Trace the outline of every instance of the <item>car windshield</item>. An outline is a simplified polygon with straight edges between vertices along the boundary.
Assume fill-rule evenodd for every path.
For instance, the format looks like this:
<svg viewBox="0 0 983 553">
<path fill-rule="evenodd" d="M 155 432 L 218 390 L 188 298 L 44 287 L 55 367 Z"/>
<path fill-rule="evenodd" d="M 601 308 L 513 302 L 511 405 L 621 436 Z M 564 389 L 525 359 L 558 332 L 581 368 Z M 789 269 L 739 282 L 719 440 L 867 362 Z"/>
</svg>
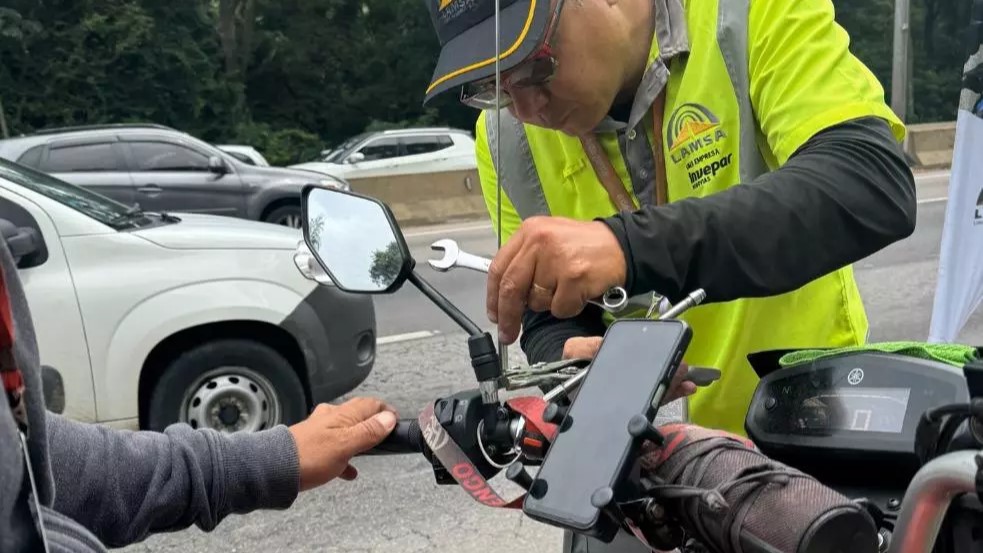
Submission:
<svg viewBox="0 0 983 553">
<path fill-rule="evenodd" d="M 57 179 L 48 175 L 4 159 L 0 159 L 0 178 L 24 187 L 78 211 L 106 225 L 119 229 L 132 226 L 136 222 L 133 215 L 138 215 L 139 211 L 88 190 Z"/>
<path fill-rule="evenodd" d="M 321 159 L 322 162 L 329 163 L 337 163 L 345 158 L 353 147 L 373 133 L 362 133 L 347 140 Z"/>
</svg>

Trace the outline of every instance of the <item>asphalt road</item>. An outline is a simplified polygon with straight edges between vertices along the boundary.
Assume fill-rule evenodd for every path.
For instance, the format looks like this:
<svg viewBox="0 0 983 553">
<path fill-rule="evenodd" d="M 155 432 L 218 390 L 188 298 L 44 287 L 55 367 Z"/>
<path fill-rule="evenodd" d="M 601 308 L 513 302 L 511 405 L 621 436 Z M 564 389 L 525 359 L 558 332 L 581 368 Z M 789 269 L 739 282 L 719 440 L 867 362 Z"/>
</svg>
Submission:
<svg viewBox="0 0 983 553">
<path fill-rule="evenodd" d="M 207 534 L 195 528 L 168 535 L 158 535 L 124 551 L 139 552 L 243 552 L 410 553 L 415 551 L 541 553 L 559 551 L 560 534 L 552 528 L 525 519 L 516 513 L 487 508 L 471 501 L 460 488 L 435 486 L 428 464 L 420 457 L 366 457 L 354 461 L 362 475 L 354 482 L 336 482 L 301 496 L 289 511 L 230 516 L 214 531 Z M 409 284 L 405 289 L 377 301 L 381 347 L 375 370 L 355 394 L 379 395 L 392 402 L 404 416 L 413 416 L 428 399 L 474 386 L 463 333 Z M 919 177 L 919 212 L 916 233 L 855 266 L 871 322 L 872 340 L 923 339 L 927 338 L 936 278 L 940 237 L 945 210 L 946 174 L 932 174 Z M 491 256 L 497 243 L 488 225 L 406 230 L 421 274 L 478 323 L 492 330 L 483 314 L 484 276 L 464 269 L 440 275 L 426 265 L 430 243 L 442 237 L 454 238 L 465 251 Z M 983 309 L 972 318 L 960 339 L 973 343 L 983 343 Z M 492 482 L 503 495 L 513 498 L 516 489 L 501 477 Z M 515 347 L 510 349 L 511 359 L 521 361 Z"/>
</svg>

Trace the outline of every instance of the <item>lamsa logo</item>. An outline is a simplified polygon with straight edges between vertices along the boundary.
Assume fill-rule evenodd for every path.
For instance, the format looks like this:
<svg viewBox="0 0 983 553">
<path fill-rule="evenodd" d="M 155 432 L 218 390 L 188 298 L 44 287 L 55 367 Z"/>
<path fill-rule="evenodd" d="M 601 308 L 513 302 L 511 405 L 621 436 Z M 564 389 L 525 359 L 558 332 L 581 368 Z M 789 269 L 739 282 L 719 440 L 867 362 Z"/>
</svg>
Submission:
<svg viewBox="0 0 983 553">
<path fill-rule="evenodd" d="M 669 119 L 666 131 L 666 141 L 668 145 L 671 160 L 676 166 L 684 165 L 689 177 L 691 185 L 694 189 L 708 182 L 721 170 L 732 163 L 733 153 L 723 153 L 721 141 L 728 136 L 721 126 L 718 118 L 705 106 L 695 103 L 685 103 L 675 109 Z"/>
</svg>

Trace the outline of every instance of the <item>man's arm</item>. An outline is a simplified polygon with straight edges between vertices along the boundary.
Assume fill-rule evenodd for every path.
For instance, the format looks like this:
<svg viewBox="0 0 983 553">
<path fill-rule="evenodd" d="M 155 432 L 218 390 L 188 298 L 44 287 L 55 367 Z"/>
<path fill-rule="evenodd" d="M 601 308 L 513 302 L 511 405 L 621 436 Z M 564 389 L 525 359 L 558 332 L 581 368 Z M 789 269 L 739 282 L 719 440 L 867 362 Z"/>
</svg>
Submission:
<svg viewBox="0 0 983 553">
<path fill-rule="evenodd" d="M 212 530 L 230 513 L 244 513 L 259 509 L 283 509 L 290 506 L 299 492 L 300 468 L 297 449 L 288 427 L 280 426 L 262 432 L 225 434 L 209 430 L 196 430 L 186 425 L 173 425 L 161 433 L 128 431 L 77 422 L 48 412 L 49 451 L 56 488 L 55 509 L 81 523 L 109 547 L 121 547 L 143 540 L 151 533 L 197 526 L 205 531 Z"/>
<path fill-rule="evenodd" d="M 881 119 L 867 118 L 845 123 L 816 135 L 780 169 L 750 183 L 699 199 L 689 199 L 605 219 L 620 242 L 627 261 L 627 288 L 631 295 L 655 289 L 675 302 L 699 287 L 707 292 L 707 301 L 722 302 L 744 297 L 770 296 L 796 289 L 815 279 L 865 257 L 913 232 L 916 212 L 914 178 L 888 126 Z"/>
<path fill-rule="evenodd" d="M 870 254 L 913 233 L 916 209 L 914 180 L 898 142 L 904 137 L 904 126 L 884 102 L 883 89 L 873 74 L 849 50 L 849 36 L 835 21 L 832 0 L 755 0 L 750 3 L 748 38 L 750 97 L 760 128 L 780 169 L 747 183 L 701 199 L 685 200 L 608 219 L 627 256 L 630 293 L 655 289 L 676 301 L 696 288 L 705 288 L 710 302 L 773 295 L 792 290 Z"/>
<path fill-rule="evenodd" d="M 561 320 L 548 312 L 537 312 L 527 309 L 522 318 L 522 333 L 520 337 L 520 347 L 526 355 L 529 363 L 550 362 L 562 359 L 565 345 L 568 339 L 604 335 L 606 327 L 603 321 L 601 307 L 589 303 L 578 316 Z"/>
</svg>

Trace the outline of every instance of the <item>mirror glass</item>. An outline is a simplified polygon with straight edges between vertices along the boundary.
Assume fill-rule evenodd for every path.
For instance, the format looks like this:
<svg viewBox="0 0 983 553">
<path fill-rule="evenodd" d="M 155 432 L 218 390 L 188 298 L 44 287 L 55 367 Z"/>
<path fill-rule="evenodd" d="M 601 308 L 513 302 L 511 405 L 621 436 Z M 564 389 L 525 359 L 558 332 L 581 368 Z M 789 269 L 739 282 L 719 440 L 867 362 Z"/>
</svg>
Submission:
<svg viewBox="0 0 983 553">
<path fill-rule="evenodd" d="M 330 272 L 337 284 L 345 290 L 370 293 L 384 291 L 394 284 L 406 260 L 399 245 L 396 232 L 392 227 L 381 205 L 372 200 L 327 189 L 318 188 L 311 191 L 307 198 L 307 219 L 304 223 L 304 232 L 311 247 L 326 270 Z"/>
</svg>

